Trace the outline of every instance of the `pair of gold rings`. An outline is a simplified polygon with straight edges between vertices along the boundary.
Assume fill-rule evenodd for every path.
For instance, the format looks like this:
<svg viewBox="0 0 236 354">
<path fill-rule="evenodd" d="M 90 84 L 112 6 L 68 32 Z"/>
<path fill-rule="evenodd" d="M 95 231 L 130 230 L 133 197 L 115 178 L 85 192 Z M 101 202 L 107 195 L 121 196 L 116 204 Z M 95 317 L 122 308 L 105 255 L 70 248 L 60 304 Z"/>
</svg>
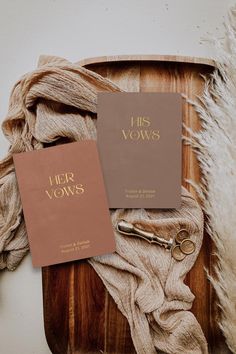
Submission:
<svg viewBox="0 0 236 354">
<path fill-rule="evenodd" d="M 192 254 L 195 250 L 195 244 L 190 238 L 189 232 L 185 229 L 181 229 L 177 234 L 175 238 L 175 240 L 176 244 L 172 247 L 171 253 L 172 251 L 172 256 L 175 260 L 179 261 L 183 260 L 186 256 Z"/>
</svg>

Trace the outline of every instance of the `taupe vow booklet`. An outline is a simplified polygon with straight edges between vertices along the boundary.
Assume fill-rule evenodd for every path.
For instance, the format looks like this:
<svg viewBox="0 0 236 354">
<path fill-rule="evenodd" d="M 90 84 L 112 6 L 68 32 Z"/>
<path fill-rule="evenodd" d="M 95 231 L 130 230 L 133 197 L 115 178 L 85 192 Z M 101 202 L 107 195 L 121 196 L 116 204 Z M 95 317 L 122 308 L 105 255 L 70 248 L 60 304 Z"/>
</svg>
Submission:
<svg viewBox="0 0 236 354">
<path fill-rule="evenodd" d="M 32 257 L 33 266 L 43 266 L 75 260 L 113 252 L 115 248 L 114 234 L 111 222 L 101 169 L 95 141 L 81 141 L 30 152 L 16 154 L 13 156 L 23 209 Z"/>
<path fill-rule="evenodd" d="M 110 208 L 176 208 L 180 207 L 181 187 L 181 142 L 182 120 L 182 100 L 180 94 L 172 93 L 99 93 L 98 98 L 98 146 Z"/>
</svg>

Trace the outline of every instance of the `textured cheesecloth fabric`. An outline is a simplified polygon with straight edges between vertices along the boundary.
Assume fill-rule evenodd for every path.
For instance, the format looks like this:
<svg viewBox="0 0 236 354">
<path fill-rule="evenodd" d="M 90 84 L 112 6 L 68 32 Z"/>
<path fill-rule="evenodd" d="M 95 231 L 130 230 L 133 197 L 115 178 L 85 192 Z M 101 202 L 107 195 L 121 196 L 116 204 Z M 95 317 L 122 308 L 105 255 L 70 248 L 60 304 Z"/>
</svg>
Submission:
<svg viewBox="0 0 236 354">
<path fill-rule="evenodd" d="M 193 265 L 200 250 L 203 234 L 203 217 L 201 209 L 190 193 L 182 187 L 182 204 L 179 210 L 116 209 L 110 212 L 114 229 L 118 219 L 123 218 L 146 230 L 156 231 L 168 239 L 175 236 L 176 232 L 183 227 L 187 229 L 196 245 L 196 251 L 180 262 L 173 259 L 170 252 L 157 245 L 152 245 L 144 240 L 123 236 L 115 231 L 117 253 L 92 258 L 88 260 L 102 280 L 120 310 L 128 320 L 135 349 L 138 354 L 151 354 L 159 352 L 179 354 L 184 353 L 188 354 L 207 353 L 207 344 L 199 324 L 190 310 L 195 297 L 184 283 L 184 278 Z M 9 153 L 0 165 L 0 268 L 14 270 L 28 251 L 28 242 L 12 157 L 12 153 L 39 149 L 53 145 L 86 139 L 96 139 L 96 126 L 97 92 L 102 91 L 122 91 L 119 87 L 101 76 L 61 58 L 42 56 L 39 61 L 38 69 L 23 76 L 15 85 L 11 94 L 8 114 L 2 126 L 4 132 L 10 143 Z"/>
</svg>

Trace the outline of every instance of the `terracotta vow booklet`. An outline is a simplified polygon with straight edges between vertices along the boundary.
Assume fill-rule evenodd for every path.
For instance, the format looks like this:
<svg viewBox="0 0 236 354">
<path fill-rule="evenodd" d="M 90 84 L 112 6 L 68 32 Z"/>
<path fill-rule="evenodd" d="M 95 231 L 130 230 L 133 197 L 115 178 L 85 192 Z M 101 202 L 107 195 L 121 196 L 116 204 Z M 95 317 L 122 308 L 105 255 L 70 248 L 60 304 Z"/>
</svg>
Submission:
<svg viewBox="0 0 236 354">
<path fill-rule="evenodd" d="M 101 169 L 95 141 L 81 141 L 30 152 L 16 154 L 13 156 L 23 209 L 32 257 L 33 266 L 43 266 L 75 260 L 113 252 L 115 248 L 114 234 L 111 222 Z"/>
<path fill-rule="evenodd" d="M 181 187 L 181 146 L 182 118 L 182 99 L 180 94 L 174 93 L 99 93 L 98 100 L 98 146 L 110 208 L 176 208 L 180 207 Z"/>
</svg>

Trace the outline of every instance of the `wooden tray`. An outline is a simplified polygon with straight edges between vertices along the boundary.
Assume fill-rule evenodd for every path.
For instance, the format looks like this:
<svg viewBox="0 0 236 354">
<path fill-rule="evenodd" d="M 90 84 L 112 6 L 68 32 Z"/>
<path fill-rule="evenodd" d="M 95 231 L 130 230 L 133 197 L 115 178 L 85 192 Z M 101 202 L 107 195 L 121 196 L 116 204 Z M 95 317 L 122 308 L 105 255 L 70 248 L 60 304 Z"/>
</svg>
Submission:
<svg viewBox="0 0 236 354">
<path fill-rule="evenodd" d="M 65 264 L 42 268 L 43 286 L 44 322 L 47 342 L 53 354 L 96 353 L 118 354 L 135 353 L 131 338 L 128 324 L 126 320 L 117 308 L 114 302 L 104 287 L 100 279 L 86 261 L 78 261 Z M 152 56 L 121 56 L 92 58 L 81 61 L 80 64 L 110 79 L 124 89 L 128 91 L 157 92 L 176 92 L 183 93 L 193 100 L 202 93 L 204 82 L 200 74 L 208 75 L 213 71 L 214 65 L 212 61 L 205 59 L 185 57 L 150 55 Z M 192 310 L 201 325 L 209 344 L 210 352 L 216 354 L 229 352 L 219 331 L 216 324 L 217 310 L 215 303 L 215 295 L 207 279 L 204 269 L 205 267 L 211 271 L 214 260 L 212 254 L 212 247 L 210 239 L 205 235 L 203 246 L 195 266 L 186 278 L 186 282 L 196 296 Z M 183 146 L 183 183 L 185 178 L 191 178 L 198 181 L 200 173 L 196 158 L 189 147 Z M 183 121 L 193 129 L 199 129 L 198 117 L 193 108 L 188 103 L 183 103 Z M 194 190 L 187 186 L 193 194 Z"/>
</svg>

